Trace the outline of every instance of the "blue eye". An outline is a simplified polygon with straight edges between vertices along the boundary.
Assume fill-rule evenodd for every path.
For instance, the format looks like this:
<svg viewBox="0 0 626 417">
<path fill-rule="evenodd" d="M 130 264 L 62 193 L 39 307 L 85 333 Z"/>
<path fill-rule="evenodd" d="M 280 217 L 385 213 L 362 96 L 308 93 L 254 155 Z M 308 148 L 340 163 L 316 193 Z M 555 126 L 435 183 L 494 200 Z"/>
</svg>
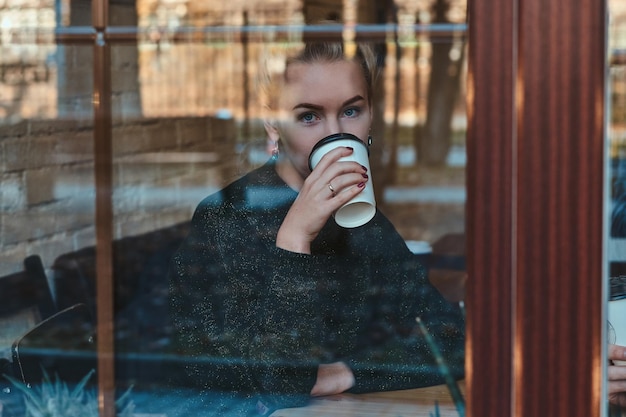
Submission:
<svg viewBox="0 0 626 417">
<path fill-rule="evenodd" d="M 319 119 L 318 118 L 314 113 L 305 113 L 299 116 L 299 120 L 306 124 L 309 124 L 314 122 Z"/>
<path fill-rule="evenodd" d="M 360 109 L 356 108 L 349 108 L 345 110 L 344 113 L 345 116 L 350 118 L 358 116 L 360 113 Z"/>
</svg>

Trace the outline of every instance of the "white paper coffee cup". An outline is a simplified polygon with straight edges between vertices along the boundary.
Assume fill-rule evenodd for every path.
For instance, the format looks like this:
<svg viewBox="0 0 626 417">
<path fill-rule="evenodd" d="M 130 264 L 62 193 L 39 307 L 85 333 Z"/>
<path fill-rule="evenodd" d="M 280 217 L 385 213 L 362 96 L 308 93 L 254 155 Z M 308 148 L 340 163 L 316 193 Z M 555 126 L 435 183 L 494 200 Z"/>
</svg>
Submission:
<svg viewBox="0 0 626 417">
<path fill-rule="evenodd" d="M 369 154 L 367 145 L 356 136 L 348 133 L 337 133 L 324 138 L 317 143 L 313 148 L 309 157 L 309 166 L 312 171 L 315 168 L 323 156 L 328 152 L 338 147 L 350 147 L 354 150 L 352 154 L 342 158 L 338 161 L 355 161 L 367 168 L 369 177 L 363 190 L 334 213 L 334 219 L 338 225 L 347 228 L 352 228 L 364 225 L 372 219 L 376 212 L 376 207 L 369 161 Z"/>
</svg>

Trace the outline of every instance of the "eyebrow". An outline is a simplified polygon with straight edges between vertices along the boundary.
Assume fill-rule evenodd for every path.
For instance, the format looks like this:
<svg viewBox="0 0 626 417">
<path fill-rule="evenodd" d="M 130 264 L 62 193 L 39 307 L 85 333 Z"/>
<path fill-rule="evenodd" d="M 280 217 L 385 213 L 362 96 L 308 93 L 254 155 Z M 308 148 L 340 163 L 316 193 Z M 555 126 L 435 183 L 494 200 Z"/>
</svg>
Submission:
<svg viewBox="0 0 626 417">
<path fill-rule="evenodd" d="M 322 110 L 323 106 L 318 105 L 304 102 L 306 103 L 300 103 L 296 105 L 291 109 L 294 110 L 302 108 L 317 110 Z M 357 95 L 347 100 L 342 103 L 342 107 L 344 107 L 359 101 L 366 100 L 361 95 Z"/>
</svg>

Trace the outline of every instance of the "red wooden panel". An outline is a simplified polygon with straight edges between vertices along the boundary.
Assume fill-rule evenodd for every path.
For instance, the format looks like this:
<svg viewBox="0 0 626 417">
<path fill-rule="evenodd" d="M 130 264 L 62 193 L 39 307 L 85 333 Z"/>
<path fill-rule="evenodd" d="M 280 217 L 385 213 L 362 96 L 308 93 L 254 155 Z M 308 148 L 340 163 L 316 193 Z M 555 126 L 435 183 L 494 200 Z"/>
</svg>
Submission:
<svg viewBox="0 0 626 417">
<path fill-rule="evenodd" d="M 515 256 L 515 342 L 519 354 L 515 358 L 515 416 L 591 416 L 599 414 L 600 406 L 602 280 L 603 132 L 604 49 L 605 6 L 602 1 L 588 0 L 564 1 L 527 0 L 519 3 L 519 58 L 518 79 L 520 83 L 516 151 L 517 158 L 515 208 L 516 215 Z"/>
<path fill-rule="evenodd" d="M 511 400 L 512 280 L 512 234 L 513 150 L 512 133 L 514 129 L 514 63 L 513 1 L 478 0 L 468 2 L 469 22 L 469 44 L 467 168 L 467 209 L 466 218 L 468 265 L 467 303 L 467 349 L 466 354 L 467 408 L 469 416 L 500 417 L 510 415 Z"/>
<path fill-rule="evenodd" d="M 472 0 L 469 4 L 470 19 L 468 169 L 468 235 L 469 273 L 467 301 L 468 307 L 468 414 L 472 416 L 595 416 L 601 412 L 601 338 L 602 284 L 603 118 L 605 2 L 590 0 L 523 0 Z"/>
</svg>

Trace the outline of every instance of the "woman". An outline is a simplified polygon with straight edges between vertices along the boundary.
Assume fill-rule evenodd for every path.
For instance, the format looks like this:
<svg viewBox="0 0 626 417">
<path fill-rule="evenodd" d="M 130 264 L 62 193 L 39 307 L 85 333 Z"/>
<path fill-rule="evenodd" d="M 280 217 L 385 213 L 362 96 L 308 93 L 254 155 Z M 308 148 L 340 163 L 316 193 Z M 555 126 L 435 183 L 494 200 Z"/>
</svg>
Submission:
<svg viewBox="0 0 626 417">
<path fill-rule="evenodd" d="M 174 258 L 171 277 L 171 297 L 178 347 L 190 358 L 186 375 L 202 388 L 201 401 L 217 415 L 227 414 L 229 408 L 244 408 L 246 412 L 269 413 L 276 408 L 303 405 L 309 397 L 342 393 L 403 389 L 444 383 L 432 350 L 415 327 L 417 316 L 427 325 L 455 378 L 463 377 L 464 320 L 458 307 L 447 303 L 428 281 L 425 270 L 387 219 L 379 211 L 367 225 L 352 229 L 339 228 L 331 214 L 370 183 L 369 173 L 359 163 L 338 161 L 354 150 L 342 147 L 327 153 L 312 172 L 308 168 L 308 155 L 317 141 L 332 133 L 347 132 L 363 139 L 368 136 L 372 120 L 372 94 L 376 65 L 375 57 L 370 48 L 361 44 L 351 58 L 345 55 L 341 43 L 312 43 L 286 62 L 285 73 L 265 91 L 275 91 L 278 119 L 266 123 L 267 135 L 274 145 L 274 155 L 269 162 L 202 201 L 193 216 L 191 233 Z"/>
</svg>

